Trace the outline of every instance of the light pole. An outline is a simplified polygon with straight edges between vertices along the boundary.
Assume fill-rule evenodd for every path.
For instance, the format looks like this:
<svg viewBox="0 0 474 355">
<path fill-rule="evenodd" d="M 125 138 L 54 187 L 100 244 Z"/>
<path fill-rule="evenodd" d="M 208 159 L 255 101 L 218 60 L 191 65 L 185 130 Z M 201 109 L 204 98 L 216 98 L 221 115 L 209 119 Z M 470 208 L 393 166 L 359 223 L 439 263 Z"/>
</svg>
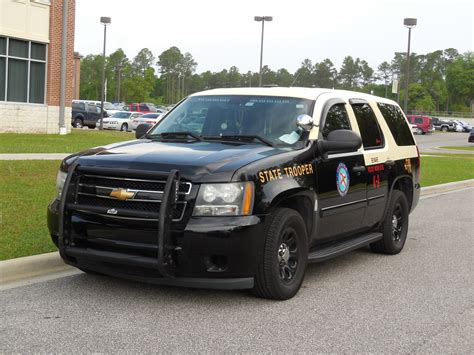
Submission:
<svg viewBox="0 0 474 355">
<path fill-rule="evenodd" d="M 260 62 L 259 81 L 259 85 L 261 88 L 262 84 L 262 69 L 263 53 L 263 49 L 264 29 L 264 25 L 265 21 L 272 21 L 274 17 L 270 16 L 256 16 L 255 15 L 254 20 L 258 22 L 262 22 L 261 44 Z"/>
<path fill-rule="evenodd" d="M 101 105 L 100 124 L 99 129 L 102 130 L 103 128 L 104 108 L 104 104 L 105 82 L 105 68 L 106 62 L 105 58 L 106 50 L 106 30 L 107 26 L 111 23 L 111 18 L 109 17 L 100 17 L 100 21 L 104 26 L 104 31 L 103 52 L 103 65 L 102 70 L 101 91 Z"/>
<path fill-rule="evenodd" d="M 412 29 L 413 28 L 417 25 L 417 19 L 415 18 L 405 18 L 404 21 L 404 26 L 408 28 L 408 46 L 406 60 L 407 61 L 406 68 L 405 96 L 404 99 L 404 108 L 405 114 L 407 114 L 408 100 L 409 81 L 410 55 L 411 28 Z"/>
</svg>

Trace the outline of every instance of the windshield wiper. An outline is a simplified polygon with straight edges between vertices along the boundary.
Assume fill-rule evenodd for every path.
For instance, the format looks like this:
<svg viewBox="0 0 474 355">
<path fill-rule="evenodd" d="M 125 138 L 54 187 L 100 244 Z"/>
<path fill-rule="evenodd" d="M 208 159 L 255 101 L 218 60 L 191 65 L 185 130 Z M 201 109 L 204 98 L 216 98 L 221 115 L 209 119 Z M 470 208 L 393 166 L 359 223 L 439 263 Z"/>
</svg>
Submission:
<svg viewBox="0 0 474 355">
<path fill-rule="evenodd" d="M 275 146 L 275 144 L 269 140 L 260 136 L 256 135 L 224 135 L 220 136 L 203 136 L 202 138 L 206 140 L 216 140 L 237 141 L 258 141 L 268 146 L 273 147 Z"/>
<path fill-rule="evenodd" d="M 202 139 L 201 137 L 191 132 L 164 132 L 154 135 L 147 135 L 147 138 L 153 139 L 154 137 L 158 137 L 168 139 L 168 138 L 175 139 L 186 138 L 190 137 L 195 140 L 197 141 L 201 141 Z"/>
</svg>

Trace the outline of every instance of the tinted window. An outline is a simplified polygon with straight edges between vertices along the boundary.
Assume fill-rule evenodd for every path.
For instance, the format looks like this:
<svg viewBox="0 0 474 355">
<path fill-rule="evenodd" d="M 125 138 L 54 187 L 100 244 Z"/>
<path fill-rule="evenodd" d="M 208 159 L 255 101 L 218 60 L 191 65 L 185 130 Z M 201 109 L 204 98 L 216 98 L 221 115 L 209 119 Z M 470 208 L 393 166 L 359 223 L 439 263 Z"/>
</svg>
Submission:
<svg viewBox="0 0 474 355">
<path fill-rule="evenodd" d="M 28 42 L 18 40 L 10 39 L 9 44 L 9 55 L 17 57 L 28 58 L 29 44 Z"/>
<path fill-rule="evenodd" d="M 325 119 L 324 126 L 322 129 L 322 134 L 324 138 L 326 138 L 330 131 L 341 129 L 351 129 L 346 109 L 344 104 L 336 104 L 329 109 Z"/>
<path fill-rule="evenodd" d="M 140 105 L 140 110 L 143 111 L 148 111 L 148 109 L 147 105 L 141 104 Z"/>
<path fill-rule="evenodd" d="M 400 146 L 413 145 L 415 144 L 409 127 L 401 111 L 397 106 L 388 104 L 378 103 L 378 106 L 396 142 Z"/>
<path fill-rule="evenodd" d="M 0 37 L 0 53 L 1 55 L 5 55 L 6 53 L 6 38 L 4 37 Z"/>
<path fill-rule="evenodd" d="M 382 147 L 384 143 L 382 134 L 378 123 L 375 115 L 371 107 L 366 103 L 361 104 L 351 104 L 354 111 L 361 135 L 362 140 L 364 148 L 366 149 Z"/>
<path fill-rule="evenodd" d="M 423 119 L 420 117 L 416 117 L 414 122 L 417 124 L 423 124 Z"/>
<path fill-rule="evenodd" d="M 122 119 L 126 119 L 130 117 L 131 113 L 127 112 L 119 112 L 115 113 L 110 117 Z"/>
</svg>

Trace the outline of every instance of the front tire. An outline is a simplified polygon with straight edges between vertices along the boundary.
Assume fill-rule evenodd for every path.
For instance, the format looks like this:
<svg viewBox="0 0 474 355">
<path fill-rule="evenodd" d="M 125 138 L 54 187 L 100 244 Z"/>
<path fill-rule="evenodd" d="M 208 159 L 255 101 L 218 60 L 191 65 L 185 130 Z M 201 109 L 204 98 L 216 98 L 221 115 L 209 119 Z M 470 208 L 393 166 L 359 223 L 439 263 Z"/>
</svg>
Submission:
<svg viewBox="0 0 474 355">
<path fill-rule="evenodd" d="M 445 133 L 448 132 L 448 127 L 444 126 L 441 128 L 441 131 Z"/>
<path fill-rule="evenodd" d="M 393 190 L 386 215 L 381 228 L 383 235 L 382 239 L 370 245 L 372 252 L 394 255 L 400 253 L 404 246 L 407 237 L 409 217 L 408 203 L 404 193 L 399 190 Z"/>
<path fill-rule="evenodd" d="M 308 254 L 308 246 L 306 226 L 303 219 L 299 213 L 294 210 L 286 208 L 278 208 L 267 218 L 264 235 L 265 240 L 263 256 L 260 261 L 255 279 L 255 285 L 253 291 L 257 297 L 280 300 L 285 300 L 293 297 L 299 290 L 302 284 L 307 264 Z"/>
<path fill-rule="evenodd" d="M 124 122 L 121 126 L 120 131 L 128 131 L 128 125 L 125 123 Z"/>
</svg>

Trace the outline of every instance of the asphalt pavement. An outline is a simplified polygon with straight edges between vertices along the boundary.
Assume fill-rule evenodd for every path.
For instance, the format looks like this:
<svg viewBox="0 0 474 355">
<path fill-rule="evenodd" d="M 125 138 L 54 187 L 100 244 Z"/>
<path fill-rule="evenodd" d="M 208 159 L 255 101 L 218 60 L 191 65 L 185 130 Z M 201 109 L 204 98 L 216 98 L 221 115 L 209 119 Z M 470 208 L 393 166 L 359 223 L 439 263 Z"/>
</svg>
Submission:
<svg viewBox="0 0 474 355">
<path fill-rule="evenodd" d="M 472 244 L 474 188 L 423 198 L 411 216 L 409 238 L 403 252 L 396 256 L 377 255 L 363 249 L 323 263 L 309 265 L 302 290 L 293 299 L 281 302 L 258 299 L 245 292 L 186 289 L 149 285 L 100 276 L 81 274 L 0 291 L 0 352 L 134 352 L 170 352 L 179 353 L 202 352 L 312 352 L 439 353 L 473 353 L 474 347 Z"/>
<path fill-rule="evenodd" d="M 431 134 L 419 135 L 415 135 L 415 139 L 417 144 L 419 148 L 421 153 L 437 153 L 468 154 L 474 154 L 474 152 L 466 150 L 455 150 L 441 149 L 437 147 L 444 146 L 451 146 L 474 147 L 474 144 L 468 142 L 469 133 L 451 132 L 444 133 L 437 131 Z"/>
</svg>

